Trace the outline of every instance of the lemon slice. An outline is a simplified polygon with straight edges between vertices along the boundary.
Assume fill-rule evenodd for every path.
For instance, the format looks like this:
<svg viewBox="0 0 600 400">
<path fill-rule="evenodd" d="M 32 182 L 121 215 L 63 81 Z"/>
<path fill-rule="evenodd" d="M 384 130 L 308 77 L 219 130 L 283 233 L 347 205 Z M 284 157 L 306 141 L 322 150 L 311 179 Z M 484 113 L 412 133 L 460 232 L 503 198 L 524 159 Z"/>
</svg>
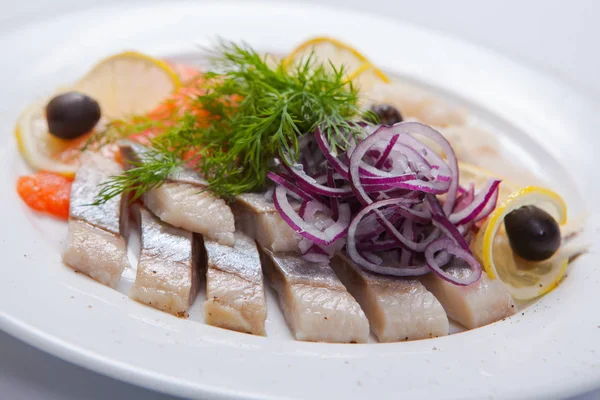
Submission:
<svg viewBox="0 0 600 400">
<path fill-rule="evenodd" d="M 146 113 L 152 110 L 173 91 L 181 86 L 180 78 L 166 63 L 143 54 L 134 52 L 125 52 L 108 58 L 100 62 L 73 86 L 60 88 L 57 93 L 73 90 L 83 92 L 98 101 L 101 107 L 103 116 L 100 124 L 111 119 L 118 119 L 126 116 Z M 15 129 L 15 135 L 19 149 L 25 161 L 34 169 L 51 171 L 71 177 L 78 168 L 81 150 L 87 139 L 87 135 L 71 140 L 62 140 L 50 134 L 45 116 L 45 107 L 50 99 L 43 99 L 28 106 L 19 117 Z"/>
<path fill-rule="evenodd" d="M 79 153 L 78 147 L 81 143 L 79 139 L 69 140 L 63 140 L 55 137 L 48 132 L 48 127 L 45 115 L 45 106 L 47 103 L 47 98 L 33 103 L 24 110 L 17 121 L 15 129 L 15 135 L 19 151 L 26 162 L 33 168 L 37 170 L 43 170 L 55 172 L 67 176 L 73 176 L 79 165 L 78 157 Z"/>
<path fill-rule="evenodd" d="M 95 66 L 75 85 L 74 90 L 84 93 L 97 100 L 101 106 L 102 114 L 110 119 L 117 119 L 129 116 L 147 113 L 153 109 L 172 92 L 181 86 L 180 78 L 174 70 L 165 62 L 141 53 L 129 51 L 106 58 Z"/>
<path fill-rule="evenodd" d="M 527 205 L 533 205 L 542 209 L 554 217 L 562 228 L 566 224 L 567 210 L 565 202 L 559 195 L 552 191 L 541 187 L 529 186 L 520 189 L 510 194 L 496 209 L 490 216 L 477 235 L 472 245 L 473 252 L 480 261 L 489 277 L 493 279 L 500 279 L 515 299 L 526 300 L 540 296 L 555 288 L 564 276 L 569 258 L 559 251 L 554 256 L 547 260 L 535 263 L 526 261 L 513 254 L 504 227 L 504 218 L 512 211 Z"/>
<path fill-rule="evenodd" d="M 288 66 L 304 62 L 311 53 L 316 59 L 322 62 L 329 61 L 337 68 L 344 67 L 349 80 L 351 80 L 362 88 L 369 87 L 377 83 L 389 83 L 389 78 L 379 69 L 370 62 L 364 55 L 354 48 L 347 44 L 336 39 L 328 37 L 317 37 L 302 43 L 298 46 L 283 60 L 283 65 Z"/>
</svg>

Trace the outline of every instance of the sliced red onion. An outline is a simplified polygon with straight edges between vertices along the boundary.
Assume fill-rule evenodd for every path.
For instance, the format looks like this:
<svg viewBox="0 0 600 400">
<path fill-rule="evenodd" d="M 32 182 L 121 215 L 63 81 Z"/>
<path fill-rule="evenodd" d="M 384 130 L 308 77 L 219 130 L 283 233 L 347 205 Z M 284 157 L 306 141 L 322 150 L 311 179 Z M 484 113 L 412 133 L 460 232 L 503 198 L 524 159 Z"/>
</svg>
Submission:
<svg viewBox="0 0 600 400">
<path fill-rule="evenodd" d="M 360 168 L 363 162 L 363 158 L 372 146 L 383 140 L 390 140 L 396 136 L 399 142 L 406 141 L 410 143 L 417 142 L 411 135 L 413 133 L 419 134 L 430 138 L 440 145 L 442 149 L 447 155 L 449 161 L 452 165 L 448 167 L 450 171 L 450 176 L 455 179 L 440 181 L 429 181 L 415 180 L 398 183 L 398 187 L 438 194 L 448 192 L 449 201 L 445 205 L 448 209 L 447 214 L 451 211 L 455 200 L 458 183 L 458 166 L 452 148 L 443 136 L 433 129 L 424 125 L 413 122 L 402 122 L 390 127 L 384 126 L 377 130 L 371 135 L 359 143 L 351 154 L 349 169 L 349 175 L 352 189 L 363 205 L 371 204 L 373 201 L 363 187 L 361 181 Z M 435 160 L 443 164 L 442 160 L 435 156 Z M 374 172 L 371 168 L 368 172 Z M 430 154 L 435 154 L 431 150 Z"/>
<path fill-rule="evenodd" d="M 282 176 L 272 172 L 268 172 L 267 177 L 276 183 L 284 187 L 301 198 L 302 200 L 307 201 L 314 199 L 314 197 L 310 195 L 295 185 L 289 180 Z"/>
<path fill-rule="evenodd" d="M 381 212 L 379 208 L 391 205 L 397 200 L 394 199 L 376 202 L 364 208 L 355 216 L 350 225 L 348 231 L 348 235 L 347 246 L 348 252 L 352 259 L 360 265 L 362 265 L 360 260 L 354 258 L 354 255 L 361 258 L 356 249 L 357 242 L 356 237 L 356 232 L 358 225 L 363 218 L 371 212 L 375 212 L 379 218 L 379 222 L 383 225 L 388 233 L 400 245 L 411 250 L 420 252 L 424 251 L 425 247 L 439 236 L 439 232 L 435 230 L 422 242 L 417 242 L 405 238 Z"/>
<path fill-rule="evenodd" d="M 447 200 L 444 205 L 444 210 L 447 215 L 453 210 L 459 183 L 458 163 L 454 152 L 450 144 L 444 136 L 434 129 L 418 122 L 401 122 L 391 127 L 391 129 L 402 124 L 407 125 L 404 129 L 408 130 L 410 134 L 414 135 L 415 134 L 427 137 L 439 145 L 444 153 L 447 159 L 445 162 L 440 158 L 433 151 L 429 151 L 427 155 L 439 161 L 434 163 L 437 165 L 447 165 L 449 169 L 449 174 L 451 179 L 449 188 L 447 194 Z"/>
<path fill-rule="evenodd" d="M 311 194 L 329 197 L 347 197 L 352 195 L 352 188 L 349 186 L 341 188 L 334 188 L 321 184 L 314 178 L 306 174 L 301 164 L 296 164 L 292 163 L 289 157 L 284 154 L 281 155 L 284 167 L 296 178 L 300 187 Z"/>
<path fill-rule="evenodd" d="M 442 208 L 439 203 L 438 199 L 434 196 L 428 194 L 427 199 L 427 204 L 430 206 L 432 214 L 432 223 L 448 237 L 452 239 L 459 246 L 469 252 L 469 247 L 462 234 L 455 225 L 451 223 L 444 213 Z"/>
<path fill-rule="evenodd" d="M 295 232 L 317 244 L 324 246 L 328 246 L 338 239 L 345 235 L 350 219 L 350 212 L 349 205 L 345 204 L 346 207 L 340 207 L 340 219 L 323 231 L 321 231 L 312 224 L 306 222 L 293 208 L 290 204 L 287 198 L 288 192 L 286 188 L 282 186 L 278 186 L 274 191 L 273 200 L 275 206 L 281 216 L 284 220 Z M 305 215 L 309 214 L 307 209 Z M 310 202 L 317 202 L 315 199 Z"/>
<path fill-rule="evenodd" d="M 483 211 L 487 204 L 498 190 L 498 185 L 500 184 L 500 180 L 493 179 L 489 179 L 475 196 L 470 204 L 463 209 L 459 211 L 449 215 L 448 220 L 454 224 L 462 224 L 473 220 Z"/>
<path fill-rule="evenodd" d="M 335 197 L 331 197 L 330 200 L 330 205 L 332 212 L 332 218 L 336 220 L 338 219 L 339 213 L 339 199 Z M 332 188 L 336 188 L 336 186 L 333 168 L 327 166 L 327 182 L 328 186 Z"/>
<path fill-rule="evenodd" d="M 393 188 L 397 184 L 408 181 L 415 180 L 418 176 L 414 173 L 407 173 L 402 175 L 396 176 L 385 177 L 377 176 L 360 176 L 360 182 L 364 185 L 388 185 Z"/>
<path fill-rule="evenodd" d="M 390 126 L 363 126 L 365 132 L 355 137 L 347 136 L 347 145 L 344 153 L 338 154 L 330 149 L 328 141 L 319 129 L 312 135 L 305 135 L 301 141 L 301 164 L 295 164 L 290 154 L 282 154 L 283 165 L 291 175 L 274 174 L 272 178 L 278 185 L 273 194 L 274 203 L 285 222 L 303 237 L 299 244 L 304 258 L 313 262 L 324 262 L 345 246 L 349 257 L 360 266 L 372 272 L 397 276 L 409 276 L 422 275 L 432 270 L 439 274 L 445 273 L 441 268 L 455 256 L 468 262 L 473 260 L 466 238 L 472 235 L 471 228 L 476 221 L 487 216 L 495 207 L 498 196 L 498 184 L 491 183 L 475 195 L 459 186 L 457 160 L 447 140 L 432 128 L 413 122 L 405 122 Z M 443 158 L 413 135 L 425 136 L 439 145 L 447 159 Z M 413 266 L 414 261 L 421 254 L 432 249 L 433 254 L 425 265 Z M 303 201 L 298 214 L 288 202 L 287 195 L 297 196 Z M 444 243 L 449 249 L 434 247 L 433 243 Z M 353 218 L 350 210 L 361 204 Z M 443 204 L 436 198 L 443 193 Z M 465 259 L 460 251 L 464 252 L 472 259 Z M 461 195 L 456 199 L 460 187 Z M 320 151 L 315 151 L 315 144 Z"/>
<path fill-rule="evenodd" d="M 330 147 L 320 128 L 317 128 L 314 135 L 316 143 L 329 163 L 335 170 L 339 174 L 345 179 L 348 179 L 348 167 L 343 161 L 338 158 L 338 155 L 333 152 Z M 354 139 L 348 139 L 350 144 L 348 148 L 354 149 L 355 146 Z M 371 127 L 364 136 L 365 137 L 373 131 Z M 362 171 L 363 174 L 369 175 L 366 171 Z"/>
<path fill-rule="evenodd" d="M 435 215 L 432 218 L 432 223 L 441 231 L 448 237 L 452 239 L 455 243 L 465 250 L 469 252 L 469 246 L 462 234 L 458 230 L 445 216 Z"/>
<path fill-rule="evenodd" d="M 399 137 L 399 135 L 394 135 L 389 142 L 386 147 L 382 154 L 380 155 L 379 159 L 375 165 L 375 168 L 381 169 L 384 165 L 385 162 L 388 158 L 391 152 Z"/>
<path fill-rule="evenodd" d="M 351 217 L 351 212 L 349 204 L 342 204 L 339 208 L 339 217 L 336 222 L 332 225 L 325 229 L 324 233 L 329 239 L 328 243 L 324 245 L 329 245 L 347 234 L 347 231 L 350 223 Z"/>
<path fill-rule="evenodd" d="M 401 228 L 403 234 L 407 239 L 415 241 L 414 226 L 412 221 L 407 220 L 403 224 Z M 411 265 L 414 259 L 414 252 L 410 251 L 404 248 L 401 252 L 400 261 L 400 265 L 406 266 Z"/>
<path fill-rule="evenodd" d="M 309 201 L 303 201 L 301 204 L 300 208 L 298 213 L 301 218 L 304 219 L 305 217 L 306 210 L 308 205 Z"/>
<path fill-rule="evenodd" d="M 453 212 L 456 213 L 464 209 L 472 203 L 475 196 L 474 188 L 474 184 L 472 182 L 467 189 L 459 188 L 459 195 L 457 198 Z"/>
<path fill-rule="evenodd" d="M 357 244 L 357 248 L 359 251 L 372 252 L 376 252 L 389 250 L 398 248 L 397 241 L 390 239 L 382 241 L 376 242 L 362 242 Z"/>
<path fill-rule="evenodd" d="M 364 238 L 369 239 L 375 238 L 385 231 L 384 225 L 380 221 L 381 216 L 387 219 L 390 223 L 394 224 L 401 218 L 400 214 L 396 212 L 395 206 L 391 206 L 379 211 L 379 214 L 375 213 L 372 213 L 364 217 L 357 229 L 357 236 L 360 240 Z"/>
<path fill-rule="evenodd" d="M 298 246 L 301 254 L 305 254 L 307 252 L 312 248 L 310 247 L 316 246 L 314 243 L 309 240 L 305 238 L 303 238 L 298 242 Z"/>
<path fill-rule="evenodd" d="M 335 254 L 341 252 L 344 247 L 346 243 L 346 239 L 342 238 L 340 238 L 328 246 L 320 247 L 330 258 L 334 256 Z"/>
<path fill-rule="evenodd" d="M 445 177 L 441 179 L 448 181 L 452 176 L 450 166 L 434 151 L 422 142 L 410 135 L 405 135 L 400 137 L 399 144 L 403 145 L 412 150 L 410 154 L 414 157 L 410 162 L 422 173 L 426 173 L 428 170 L 435 169 L 437 175 Z M 434 140 L 436 142 L 441 146 L 441 144 Z"/>
<path fill-rule="evenodd" d="M 473 225 L 473 222 L 470 222 L 465 224 L 456 226 L 456 227 L 458 231 L 462 236 L 466 238 L 466 237 L 470 232 Z M 469 242 L 467 239 L 467 243 Z"/>
<path fill-rule="evenodd" d="M 309 262 L 316 263 L 329 263 L 329 261 L 330 257 L 326 254 L 320 253 L 316 251 L 311 250 L 304 254 L 302 254 L 302 258 L 307 261 Z"/>
<path fill-rule="evenodd" d="M 319 212 L 329 214 L 329 208 L 322 203 L 314 199 L 307 202 L 304 208 L 302 217 L 305 221 L 310 222 L 315 222 L 315 215 Z"/>
<path fill-rule="evenodd" d="M 431 243 L 425 250 L 425 258 L 428 268 L 441 278 L 455 285 L 466 286 L 478 281 L 481 277 L 482 273 L 481 265 L 477 261 L 470 252 L 460 247 L 449 238 L 441 238 Z M 436 253 L 441 251 L 444 251 L 466 262 L 470 268 L 471 272 L 467 277 L 458 277 L 446 272 L 438 263 L 436 259 Z"/>
<path fill-rule="evenodd" d="M 489 216 L 496 208 L 499 196 L 499 185 L 498 187 L 494 192 L 492 196 L 484 207 L 474 220 L 474 222 L 477 222 Z"/>
<path fill-rule="evenodd" d="M 319 128 L 315 132 L 315 138 L 318 145 L 321 151 L 322 151 L 330 165 L 334 168 L 336 172 L 346 179 L 348 179 L 348 169 L 346 165 L 335 155 L 331 151 L 327 142 Z"/>
<path fill-rule="evenodd" d="M 360 254 L 367 260 L 372 263 L 377 265 L 381 265 L 383 263 L 383 259 L 374 253 L 369 251 L 362 251 Z"/>
</svg>

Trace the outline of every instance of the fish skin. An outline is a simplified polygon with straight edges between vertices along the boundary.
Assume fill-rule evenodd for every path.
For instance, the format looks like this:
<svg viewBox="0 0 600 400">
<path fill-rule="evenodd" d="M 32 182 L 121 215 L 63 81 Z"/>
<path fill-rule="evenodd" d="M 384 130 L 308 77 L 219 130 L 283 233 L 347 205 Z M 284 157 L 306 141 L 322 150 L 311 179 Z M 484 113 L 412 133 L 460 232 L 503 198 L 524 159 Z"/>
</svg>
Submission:
<svg viewBox="0 0 600 400">
<path fill-rule="evenodd" d="M 300 252 L 298 245 L 302 237 L 291 228 L 281 217 L 272 202 L 266 200 L 264 194 L 254 193 L 246 193 L 237 197 L 235 202 L 232 207 L 238 226 L 245 232 L 257 240 L 260 245 L 272 251 L 279 253 L 291 252 L 296 253 Z"/>
<path fill-rule="evenodd" d="M 372 332 L 376 335 L 380 342 L 392 342 L 423 339 L 448 335 L 449 331 L 449 324 L 447 316 L 441 304 L 418 280 L 383 276 L 364 271 L 344 254 L 337 254 L 332 260 L 331 264 L 341 281 L 362 307 L 369 320 Z"/>
<path fill-rule="evenodd" d="M 189 231 L 201 234 L 207 238 L 215 240 L 224 245 L 232 246 L 234 242 L 235 222 L 233 214 L 230 208 L 224 200 L 217 197 L 211 192 L 206 190 L 207 182 L 194 171 L 186 167 L 181 167 L 173 171 L 165 183 L 148 191 L 142 198 L 145 206 L 163 221 Z M 146 147 L 133 142 L 124 140 L 119 142 L 122 155 L 126 162 L 128 168 L 132 167 L 132 163 L 140 162 L 144 153 L 148 151 Z"/>
<path fill-rule="evenodd" d="M 160 310 L 182 317 L 187 315 L 187 310 L 194 300 L 198 289 L 200 275 L 198 271 L 199 241 L 193 233 L 169 225 L 163 222 L 142 206 L 136 203 L 132 207 L 132 214 L 140 229 L 141 246 L 135 282 L 130 293 L 130 298 Z"/>
<path fill-rule="evenodd" d="M 211 325 L 231 330 L 258 335 L 266 336 L 265 325 L 267 312 L 263 277 L 259 253 L 255 241 L 240 232 L 236 232 L 234 246 L 230 247 L 208 239 L 204 239 L 204 246 L 203 263 L 206 267 L 206 299 L 204 304 L 205 322 Z"/>
<path fill-rule="evenodd" d="M 329 265 L 325 263 L 320 264 L 307 262 L 294 253 L 276 254 L 267 249 L 261 248 L 261 257 L 263 268 L 271 284 L 278 294 L 281 306 L 290 329 L 297 340 L 307 341 L 339 343 L 367 343 L 369 335 L 369 323 L 362 309 L 339 280 Z"/>
<path fill-rule="evenodd" d="M 71 188 L 70 211 L 70 218 L 86 221 L 90 224 L 114 234 L 120 235 L 125 233 L 126 225 L 121 225 L 127 222 L 126 214 L 127 208 L 122 196 L 117 196 L 98 206 L 89 206 L 96 201 L 96 197 L 100 191 L 99 185 L 105 182 L 112 176 L 120 174 L 123 170 L 116 162 L 95 153 L 85 152 L 81 158 L 81 167 L 77 170 L 76 175 Z M 122 213 L 124 218 L 120 217 Z"/>
<path fill-rule="evenodd" d="M 421 282 L 434 294 L 444 307 L 449 317 L 469 329 L 478 328 L 503 319 L 516 313 L 517 309 L 510 294 L 499 280 L 492 280 L 484 272 L 481 278 L 476 282 L 468 286 L 458 286 L 446 281 L 434 274 L 430 274 L 422 278 Z M 467 272 L 468 268 L 450 266 L 445 272 L 458 276 Z"/>
<path fill-rule="evenodd" d="M 122 172 L 121 167 L 113 161 L 91 152 L 85 152 L 81 158 L 81 166 L 77 172 L 71 189 L 70 212 L 68 227 L 67 245 L 63 255 L 63 262 L 74 270 L 81 272 L 106 285 L 114 288 L 118 283 L 124 269 L 130 267 L 127 256 L 126 243 L 123 235 L 127 227 L 127 201 L 121 196 L 116 196 L 100 206 L 91 206 L 100 190 L 99 185 L 111 177 Z"/>
</svg>

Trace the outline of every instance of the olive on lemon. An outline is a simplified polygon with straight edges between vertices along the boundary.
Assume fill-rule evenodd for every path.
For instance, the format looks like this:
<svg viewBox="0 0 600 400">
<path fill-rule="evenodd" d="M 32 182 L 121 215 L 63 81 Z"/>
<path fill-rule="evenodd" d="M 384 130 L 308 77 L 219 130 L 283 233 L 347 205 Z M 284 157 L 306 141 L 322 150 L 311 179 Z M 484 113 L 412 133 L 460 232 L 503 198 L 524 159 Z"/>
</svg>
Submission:
<svg viewBox="0 0 600 400">
<path fill-rule="evenodd" d="M 91 131 L 98 122 L 101 116 L 101 110 L 97 101 L 86 95 L 78 92 L 68 92 L 56 96 L 46 105 L 46 115 L 49 131 L 53 135 L 62 139 L 74 139 L 82 135 Z"/>
<path fill-rule="evenodd" d="M 504 220 L 507 235 L 511 248 L 517 255 L 526 260 L 531 261 L 541 261 L 549 259 L 558 249 L 561 243 L 561 235 L 559 226 L 556 220 L 549 214 L 545 211 L 535 206 L 528 205 L 519 208 L 509 213 Z"/>
<path fill-rule="evenodd" d="M 388 125 L 394 125 L 395 123 L 402 122 L 403 118 L 398 109 L 388 104 L 378 104 L 371 107 L 371 111 L 376 114 L 379 118 L 381 124 Z"/>
</svg>

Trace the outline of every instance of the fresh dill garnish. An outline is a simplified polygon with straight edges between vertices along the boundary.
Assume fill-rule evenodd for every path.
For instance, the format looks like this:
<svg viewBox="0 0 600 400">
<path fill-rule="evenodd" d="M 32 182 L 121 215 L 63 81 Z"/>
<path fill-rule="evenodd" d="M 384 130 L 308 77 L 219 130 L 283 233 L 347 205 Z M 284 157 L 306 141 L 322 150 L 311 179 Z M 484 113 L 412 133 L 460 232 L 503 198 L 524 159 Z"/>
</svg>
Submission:
<svg viewBox="0 0 600 400">
<path fill-rule="evenodd" d="M 333 149 L 344 149 L 349 139 L 360 130 L 356 122 L 364 120 L 358 102 L 358 91 L 347 78 L 343 66 L 320 63 L 311 54 L 299 63 L 291 66 L 269 60 L 246 45 L 223 42 L 212 57 L 213 72 L 204 73 L 205 82 L 202 93 L 193 100 L 192 106 L 206 111 L 209 116 L 203 121 L 189 113 L 164 134 L 152 140 L 153 149 L 146 160 L 106 183 L 98 197 L 99 204 L 121 193 L 132 193 L 137 196 L 163 183 L 172 170 L 183 161 L 202 175 L 209 183 L 209 188 L 219 195 L 227 198 L 263 187 L 269 167 L 281 151 L 294 155 L 299 154 L 299 138 L 304 134 L 312 132 L 319 126 Z"/>
<path fill-rule="evenodd" d="M 130 194 L 129 201 L 133 202 L 139 198 L 147 191 L 160 185 L 169 178 L 170 174 L 183 164 L 181 159 L 177 158 L 165 148 L 158 147 L 151 149 L 142 155 L 140 161 L 129 161 L 131 167 L 119 175 L 113 176 L 108 180 L 100 185 L 101 189 L 95 201 L 92 205 L 99 205 L 122 193 Z"/>
</svg>

